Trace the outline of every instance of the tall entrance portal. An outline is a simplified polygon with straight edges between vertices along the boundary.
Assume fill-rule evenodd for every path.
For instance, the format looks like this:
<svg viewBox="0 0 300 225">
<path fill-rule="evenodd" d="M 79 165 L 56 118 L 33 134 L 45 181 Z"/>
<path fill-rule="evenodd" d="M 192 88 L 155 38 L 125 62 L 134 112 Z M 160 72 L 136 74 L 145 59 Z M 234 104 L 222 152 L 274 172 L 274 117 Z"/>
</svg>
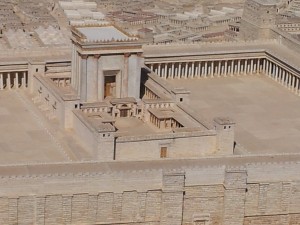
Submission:
<svg viewBox="0 0 300 225">
<path fill-rule="evenodd" d="M 104 98 L 109 97 L 114 97 L 112 98 L 116 97 L 116 75 L 108 75 L 104 76 Z"/>
</svg>

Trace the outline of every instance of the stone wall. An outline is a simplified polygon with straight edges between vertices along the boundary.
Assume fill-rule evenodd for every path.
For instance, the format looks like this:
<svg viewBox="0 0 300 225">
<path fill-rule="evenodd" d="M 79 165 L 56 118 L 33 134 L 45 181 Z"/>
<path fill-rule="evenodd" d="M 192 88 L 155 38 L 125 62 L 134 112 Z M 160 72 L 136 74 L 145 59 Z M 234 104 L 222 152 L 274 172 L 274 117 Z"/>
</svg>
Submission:
<svg viewBox="0 0 300 225">
<path fill-rule="evenodd" d="M 116 160 L 139 160 L 155 160 L 160 159 L 160 153 L 161 147 L 167 147 L 167 158 L 179 159 L 180 158 L 196 158 L 203 157 L 208 155 L 221 154 L 216 150 L 217 136 L 215 130 L 207 130 L 209 131 L 180 132 L 176 133 L 164 134 L 157 134 L 141 136 L 129 137 L 125 137 L 127 136 L 117 138 L 115 152 L 116 150 Z M 140 148 L 141 145 L 144 148 Z"/>
<path fill-rule="evenodd" d="M 72 224 L 141 224 L 150 225 L 167 224 L 181 224 L 190 225 L 194 224 L 227 225 L 253 225 L 259 224 L 300 225 L 300 179 L 299 175 L 300 163 L 295 162 L 264 164 L 253 163 L 246 158 L 240 157 L 231 158 L 223 158 L 223 163 L 218 163 L 218 159 L 157 161 L 149 162 L 105 163 L 86 163 L 1 167 L 0 174 L 0 224 L 20 224 L 24 225 L 35 224 L 41 225 Z M 269 161 L 274 159 L 262 156 L 263 159 Z"/>
</svg>

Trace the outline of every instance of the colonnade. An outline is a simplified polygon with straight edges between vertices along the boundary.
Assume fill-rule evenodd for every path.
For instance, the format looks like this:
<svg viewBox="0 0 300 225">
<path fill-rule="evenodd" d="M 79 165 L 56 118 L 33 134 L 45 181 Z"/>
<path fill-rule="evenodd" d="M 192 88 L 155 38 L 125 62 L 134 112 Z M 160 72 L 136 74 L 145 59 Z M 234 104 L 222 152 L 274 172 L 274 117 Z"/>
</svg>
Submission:
<svg viewBox="0 0 300 225">
<path fill-rule="evenodd" d="M 299 73 L 295 72 L 292 68 L 289 68 L 279 63 L 274 60 L 267 58 L 249 58 L 245 59 L 237 59 L 202 61 L 183 62 L 179 62 L 157 63 L 147 64 L 148 67 L 160 77 L 164 79 L 179 79 L 198 78 L 202 78 L 241 75 L 264 74 L 276 81 L 297 94 L 300 95 L 300 78 Z"/>
<path fill-rule="evenodd" d="M 59 87 L 67 87 L 71 85 L 71 78 L 69 77 L 65 78 L 52 78 L 53 82 Z"/>
<path fill-rule="evenodd" d="M 272 79 L 277 82 L 284 86 L 293 92 L 298 95 L 300 95 L 300 77 L 296 75 L 296 73 L 291 71 L 286 68 L 284 68 L 276 63 L 272 61 L 268 60 L 267 59 L 265 63 L 266 65 L 265 74 Z"/>
<path fill-rule="evenodd" d="M 203 61 L 181 62 L 155 63 L 149 64 L 147 66 L 160 77 L 165 79 L 196 78 L 218 77 L 223 76 L 243 75 L 250 74 L 255 74 L 260 73 L 265 70 L 264 64 L 265 58 L 251 58 L 249 59 L 237 59 L 227 60 Z"/>
<path fill-rule="evenodd" d="M 172 118 L 169 118 L 159 119 L 154 115 L 151 113 L 150 114 L 150 122 L 158 128 L 160 129 L 177 128 L 183 127 L 179 122 Z"/>
<path fill-rule="evenodd" d="M 21 72 L 0 72 L 0 90 L 8 89 L 12 89 L 25 88 L 28 86 L 28 73 L 27 71 L 23 71 Z"/>
<path fill-rule="evenodd" d="M 150 99 L 159 99 L 159 98 L 154 92 L 149 89 L 150 88 L 145 87 L 145 96 Z"/>
</svg>

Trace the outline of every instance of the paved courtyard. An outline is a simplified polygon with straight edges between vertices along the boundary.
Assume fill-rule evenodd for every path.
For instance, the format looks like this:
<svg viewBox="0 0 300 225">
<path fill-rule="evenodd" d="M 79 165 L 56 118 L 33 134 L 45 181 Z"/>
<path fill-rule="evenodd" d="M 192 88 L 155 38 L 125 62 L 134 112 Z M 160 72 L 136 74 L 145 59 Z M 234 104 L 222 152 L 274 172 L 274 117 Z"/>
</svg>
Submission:
<svg viewBox="0 0 300 225">
<path fill-rule="evenodd" d="M 236 130 L 236 140 L 251 153 L 256 154 L 260 153 L 267 154 L 267 153 L 300 152 L 300 98 L 276 82 L 264 76 L 249 76 L 243 77 L 239 77 L 218 78 L 208 79 L 169 80 L 167 81 L 175 87 L 185 87 L 191 91 L 190 102 L 191 108 L 210 120 L 218 116 L 228 116 L 234 119 L 237 123 Z"/>
<path fill-rule="evenodd" d="M 32 163 L 37 162 L 39 163 L 48 162 L 70 161 L 81 157 L 76 156 L 76 151 L 81 153 L 81 150 L 74 140 L 71 140 L 67 132 L 60 137 L 61 134 L 56 131 L 58 130 L 42 117 L 40 113 L 23 94 L 15 91 L 1 91 L 0 98 L 0 164 L 9 164 Z M 70 149 L 74 147 L 72 151 Z"/>
</svg>

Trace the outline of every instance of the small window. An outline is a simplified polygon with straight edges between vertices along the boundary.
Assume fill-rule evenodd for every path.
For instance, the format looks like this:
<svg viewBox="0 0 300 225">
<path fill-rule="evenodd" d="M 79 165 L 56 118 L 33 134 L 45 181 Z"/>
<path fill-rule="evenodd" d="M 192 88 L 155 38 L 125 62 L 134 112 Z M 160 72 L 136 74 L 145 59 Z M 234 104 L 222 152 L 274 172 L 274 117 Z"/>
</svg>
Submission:
<svg viewBox="0 0 300 225">
<path fill-rule="evenodd" d="M 167 158 L 167 147 L 161 147 L 160 154 L 160 158 Z"/>
<path fill-rule="evenodd" d="M 38 72 L 38 68 L 36 68 L 36 72 Z"/>
<path fill-rule="evenodd" d="M 79 108 L 78 107 L 78 104 L 75 104 L 75 109 Z"/>
<path fill-rule="evenodd" d="M 224 129 L 226 129 L 226 126 L 224 126 Z"/>
<path fill-rule="evenodd" d="M 180 98 L 180 102 L 183 102 L 183 98 Z"/>
</svg>

